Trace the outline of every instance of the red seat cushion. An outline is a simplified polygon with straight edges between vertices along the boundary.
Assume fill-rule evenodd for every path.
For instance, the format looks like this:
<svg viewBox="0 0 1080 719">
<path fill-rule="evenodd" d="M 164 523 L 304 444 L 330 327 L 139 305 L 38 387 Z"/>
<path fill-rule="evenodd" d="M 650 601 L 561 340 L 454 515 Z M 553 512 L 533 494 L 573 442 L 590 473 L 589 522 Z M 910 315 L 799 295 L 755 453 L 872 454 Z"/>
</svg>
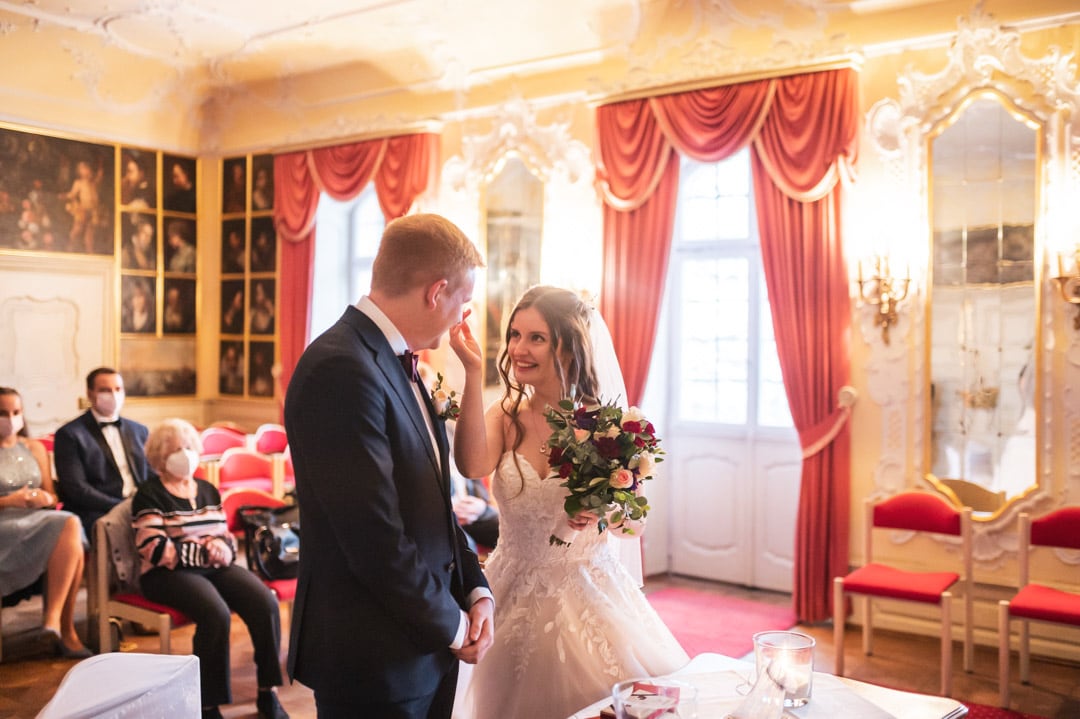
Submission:
<svg viewBox="0 0 1080 719">
<path fill-rule="evenodd" d="M 264 584 L 273 591 L 280 601 L 291 601 L 295 598 L 297 583 L 297 579 L 284 579 L 282 580 L 276 580 L 268 581 L 264 580 Z"/>
<path fill-rule="evenodd" d="M 1029 584 L 1020 590 L 1009 603 L 1009 612 L 1012 617 L 1047 621 L 1065 624 L 1080 626 L 1080 594 L 1074 594 L 1037 584 Z"/>
<path fill-rule="evenodd" d="M 111 601 L 116 601 L 161 613 L 169 614 L 173 627 L 178 627 L 192 622 L 185 614 L 178 610 L 171 607 L 153 602 L 141 595 L 137 594 L 117 594 L 111 597 Z"/>
<path fill-rule="evenodd" d="M 241 488 L 246 489 L 257 489 L 272 494 L 273 482 L 271 478 L 255 477 L 250 478 L 221 480 L 219 486 L 219 491 L 224 492 L 233 489 Z"/>
<path fill-rule="evenodd" d="M 849 592 L 882 597 L 938 604 L 942 593 L 959 580 L 959 574 L 951 572 L 912 572 L 874 563 L 870 563 L 854 571 L 842 580 L 845 592 Z"/>
</svg>

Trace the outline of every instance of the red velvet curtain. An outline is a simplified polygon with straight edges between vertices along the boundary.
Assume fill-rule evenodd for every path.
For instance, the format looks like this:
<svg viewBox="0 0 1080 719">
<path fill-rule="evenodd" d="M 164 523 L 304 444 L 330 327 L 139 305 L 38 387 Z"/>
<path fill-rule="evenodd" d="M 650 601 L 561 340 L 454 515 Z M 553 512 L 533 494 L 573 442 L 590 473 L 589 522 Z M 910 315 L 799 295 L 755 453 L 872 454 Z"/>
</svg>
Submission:
<svg viewBox="0 0 1080 719">
<path fill-rule="evenodd" d="M 281 370 L 279 381 L 282 388 L 287 387 L 292 372 L 305 346 L 310 324 L 310 306 L 315 229 L 315 215 L 320 194 L 324 191 L 335 199 L 346 200 L 356 196 L 373 179 L 381 208 L 387 221 L 406 214 L 418 196 L 433 186 L 440 155 L 440 136 L 426 133 L 387 138 L 275 156 L 275 222 L 282 245 L 280 328 L 281 346 Z"/>
<path fill-rule="evenodd" d="M 835 410 L 838 391 L 848 380 L 848 338 L 850 311 L 839 224 L 839 179 L 849 172 L 855 159 L 858 130 L 857 78 L 852 70 L 839 70 L 742 84 L 602 106 L 597 111 L 599 159 L 596 179 L 605 199 L 604 256 L 606 262 L 600 309 L 612 330 L 616 350 L 626 376 L 629 402 L 640 401 L 648 368 L 673 228 L 678 180 L 678 151 L 705 162 L 721 160 L 751 142 L 765 272 L 785 385 L 804 454 L 796 546 L 795 609 L 801 621 L 828 619 L 831 577 L 847 571 L 849 438 L 846 428 L 830 444 L 818 441 L 846 417 Z"/>
</svg>

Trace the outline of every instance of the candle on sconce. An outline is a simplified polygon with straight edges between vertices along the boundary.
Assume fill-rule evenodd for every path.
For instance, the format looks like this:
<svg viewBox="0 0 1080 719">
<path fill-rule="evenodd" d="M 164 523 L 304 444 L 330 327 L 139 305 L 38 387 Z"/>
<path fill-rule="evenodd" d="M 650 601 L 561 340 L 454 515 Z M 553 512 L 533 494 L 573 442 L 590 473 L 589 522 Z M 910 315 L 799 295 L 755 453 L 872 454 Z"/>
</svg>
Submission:
<svg viewBox="0 0 1080 719">
<path fill-rule="evenodd" d="M 1058 273 L 1057 277 L 1065 277 L 1064 268 L 1063 253 L 1059 252 L 1057 254 Z"/>
</svg>

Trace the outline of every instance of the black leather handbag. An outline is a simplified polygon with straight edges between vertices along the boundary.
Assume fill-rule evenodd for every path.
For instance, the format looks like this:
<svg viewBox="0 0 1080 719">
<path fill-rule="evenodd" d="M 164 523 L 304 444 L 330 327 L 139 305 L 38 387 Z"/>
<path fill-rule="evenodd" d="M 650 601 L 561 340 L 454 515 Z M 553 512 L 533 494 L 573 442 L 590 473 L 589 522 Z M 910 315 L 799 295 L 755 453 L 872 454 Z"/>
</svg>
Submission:
<svg viewBox="0 0 1080 719">
<path fill-rule="evenodd" d="M 297 578 L 300 547 L 299 507 L 295 505 L 286 505 L 281 507 L 243 506 L 238 510 L 245 534 L 245 550 L 249 568 L 265 580 L 271 581 Z"/>
</svg>

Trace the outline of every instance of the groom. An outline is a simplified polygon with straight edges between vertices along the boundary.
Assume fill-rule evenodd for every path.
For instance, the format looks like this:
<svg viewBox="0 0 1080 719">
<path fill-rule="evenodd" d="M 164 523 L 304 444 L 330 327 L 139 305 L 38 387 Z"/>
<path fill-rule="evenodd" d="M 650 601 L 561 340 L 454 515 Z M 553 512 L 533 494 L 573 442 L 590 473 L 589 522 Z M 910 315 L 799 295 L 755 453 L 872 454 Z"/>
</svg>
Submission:
<svg viewBox="0 0 1080 719">
<path fill-rule="evenodd" d="M 480 660 L 493 641 L 493 600 L 477 561 L 451 511 L 449 452 L 443 420 L 434 413 L 427 390 L 413 378 L 415 364 L 402 353 L 437 347 L 448 329 L 462 321 L 483 258 L 458 227 L 438 215 L 410 215 L 391 222 L 385 229 L 372 270 L 371 291 L 303 352 L 287 389 L 284 417 L 294 467 L 304 535 L 288 658 L 289 675 L 313 689 L 320 719 L 344 717 L 443 719 L 451 716 L 459 659 L 472 664 Z"/>
</svg>

